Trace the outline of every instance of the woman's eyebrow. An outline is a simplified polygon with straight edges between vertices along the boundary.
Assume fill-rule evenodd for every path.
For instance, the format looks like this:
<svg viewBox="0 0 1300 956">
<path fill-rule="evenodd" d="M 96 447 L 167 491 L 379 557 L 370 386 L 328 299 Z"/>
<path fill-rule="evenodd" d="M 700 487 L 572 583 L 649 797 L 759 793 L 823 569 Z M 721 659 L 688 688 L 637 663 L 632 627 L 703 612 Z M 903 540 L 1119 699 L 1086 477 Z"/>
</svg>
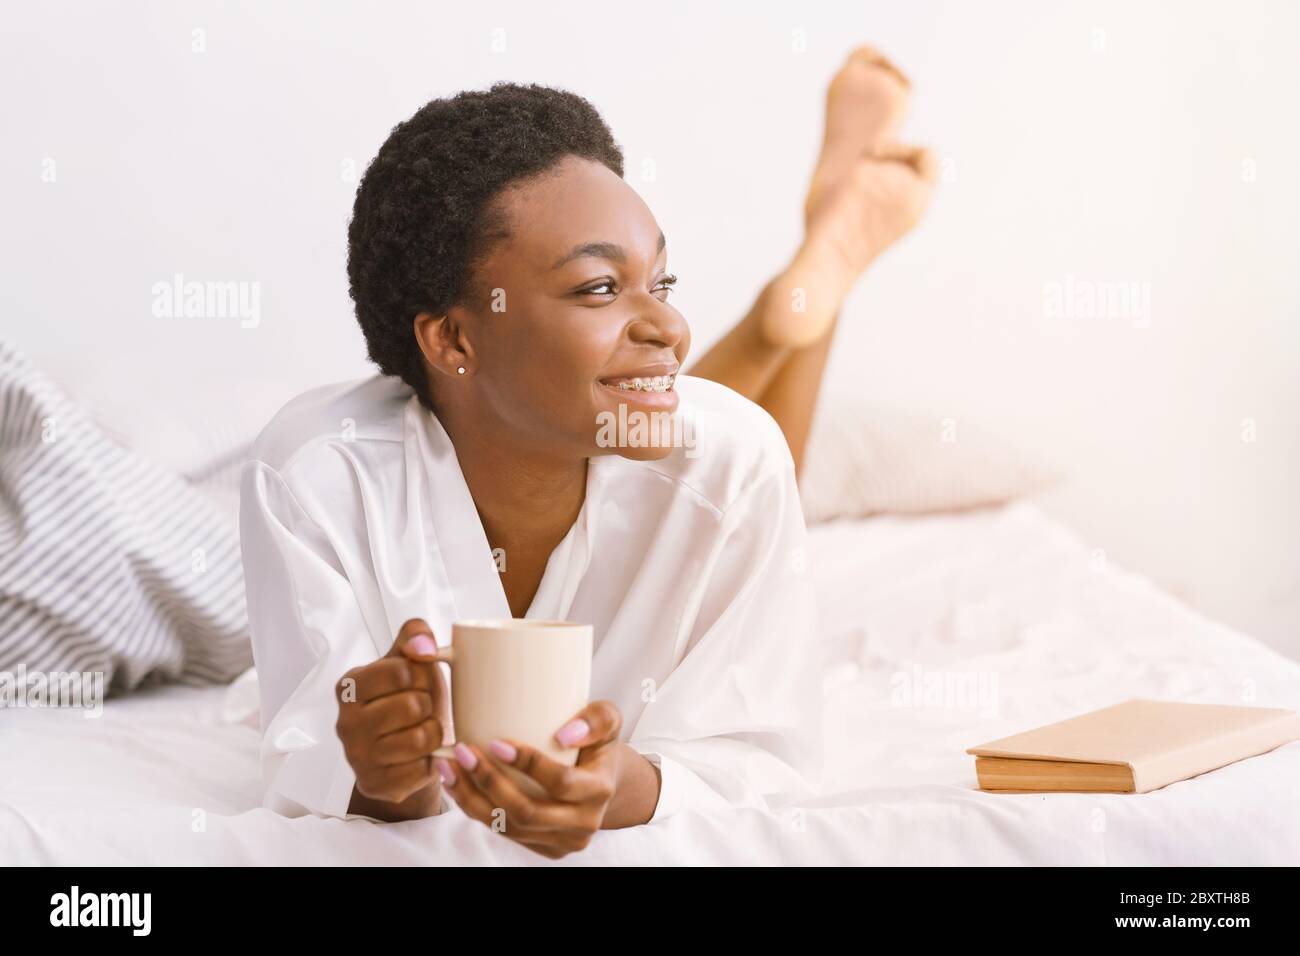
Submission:
<svg viewBox="0 0 1300 956">
<path fill-rule="evenodd" d="M 553 264 L 552 270 L 557 269 L 575 259 L 585 257 L 601 258 L 617 262 L 621 264 L 626 261 L 626 252 L 623 247 L 615 243 L 607 242 L 594 242 L 579 245 L 575 247 Z M 662 232 L 658 236 L 656 255 L 666 247 L 666 240 Z"/>
</svg>

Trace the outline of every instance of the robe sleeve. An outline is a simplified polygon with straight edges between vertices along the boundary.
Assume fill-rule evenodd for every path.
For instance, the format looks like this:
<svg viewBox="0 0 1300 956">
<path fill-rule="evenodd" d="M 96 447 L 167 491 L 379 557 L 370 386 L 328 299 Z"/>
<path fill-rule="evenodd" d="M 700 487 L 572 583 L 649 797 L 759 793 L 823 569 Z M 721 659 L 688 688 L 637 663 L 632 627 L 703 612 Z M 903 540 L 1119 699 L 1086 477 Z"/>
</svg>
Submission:
<svg viewBox="0 0 1300 956">
<path fill-rule="evenodd" d="M 811 583 L 805 573 L 805 528 L 788 451 L 780 438 L 782 455 L 723 512 L 714 546 L 701 571 L 698 607 L 682 659 L 648 702 L 628 744 L 660 767 L 661 789 L 652 823 L 686 809 L 705 812 L 740 806 L 776 811 L 798 799 L 814 795 L 821 786 L 823 755 L 820 661 L 812 636 L 814 607 Z"/>
<path fill-rule="evenodd" d="M 352 667 L 371 662 L 378 656 L 352 589 L 326 535 L 297 502 L 281 475 L 262 461 L 248 462 L 241 478 L 241 549 L 245 572 L 249 622 L 260 691 L 263 735 L 260 752 L 266 807 L 289 816 L 312 814 L 348 818 L 363 816 L 347 812 L 356 779 L 334 728 L 339 713 L 334 685 Z"/>
</svg>

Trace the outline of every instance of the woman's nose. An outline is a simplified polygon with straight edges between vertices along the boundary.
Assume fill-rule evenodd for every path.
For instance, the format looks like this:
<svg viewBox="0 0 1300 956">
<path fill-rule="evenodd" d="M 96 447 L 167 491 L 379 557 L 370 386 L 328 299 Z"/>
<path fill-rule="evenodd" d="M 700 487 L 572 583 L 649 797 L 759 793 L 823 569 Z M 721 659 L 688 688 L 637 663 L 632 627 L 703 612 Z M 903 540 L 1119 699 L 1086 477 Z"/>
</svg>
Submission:
<svg viewBox="0 0 1300 956">
<path fill-rule="evenodd" d="M 629 337 L 639 344 L 647 344 L 665 348 L 675 351 L 680 343 L 689 339 L 689 328 L 685 320 L 677 310 L 654 296 L 650 296 L 650 304 L 645 307 L 640 316 L 630 324 L 628 331 Z"/>
</svg>

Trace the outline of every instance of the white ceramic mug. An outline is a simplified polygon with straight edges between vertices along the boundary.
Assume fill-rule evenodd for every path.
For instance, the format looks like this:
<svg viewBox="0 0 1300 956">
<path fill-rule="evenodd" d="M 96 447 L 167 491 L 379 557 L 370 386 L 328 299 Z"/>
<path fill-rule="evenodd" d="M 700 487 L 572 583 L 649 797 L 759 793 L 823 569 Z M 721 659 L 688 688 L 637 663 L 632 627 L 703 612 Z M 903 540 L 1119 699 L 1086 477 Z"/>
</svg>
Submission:
<svg viewBox="0 0 1300 956">
<path fill-rule="evenodd" d="M 569 767 L 576 763 L 578 748 L 561 746 L 553 735 L 589 703 L 592 652 L 592 626 L 570 622 L 523 619 L 494 619 L 453 623 L 451 647 L 440 649 L 436 659 L 451 666 L 451 703 L 454 737 L 456 742 L 476 744 L 486 755 L 491 739 L 514 740 L 531 746 Z M 542 797 L 546 792 L 531 778 L 507 766 L 508 775 L 530 796 Z M 455 761 L 453 745 L 437 749 L 435 756 Z"/>
</svg>

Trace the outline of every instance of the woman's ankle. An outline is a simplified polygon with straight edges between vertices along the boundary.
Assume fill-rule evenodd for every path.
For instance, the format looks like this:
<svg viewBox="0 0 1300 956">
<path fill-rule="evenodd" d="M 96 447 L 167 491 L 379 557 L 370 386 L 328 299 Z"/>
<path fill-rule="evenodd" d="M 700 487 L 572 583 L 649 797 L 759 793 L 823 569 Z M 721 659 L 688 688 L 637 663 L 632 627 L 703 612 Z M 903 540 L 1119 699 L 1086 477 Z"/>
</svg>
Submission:
<svg viewBox="0 0 1300 956">
<path fill-rule="evenodd" d="M 788 351 L 807 347 L 819 341 L 830 331 L 844 299 L 858 277 L 836 261 L 833 253 L 805 243 L 796 254 L 788 267 L 768 284 L 763 293 L 764 306 L 758 332 L 769 347 Z"/>
</svg>

